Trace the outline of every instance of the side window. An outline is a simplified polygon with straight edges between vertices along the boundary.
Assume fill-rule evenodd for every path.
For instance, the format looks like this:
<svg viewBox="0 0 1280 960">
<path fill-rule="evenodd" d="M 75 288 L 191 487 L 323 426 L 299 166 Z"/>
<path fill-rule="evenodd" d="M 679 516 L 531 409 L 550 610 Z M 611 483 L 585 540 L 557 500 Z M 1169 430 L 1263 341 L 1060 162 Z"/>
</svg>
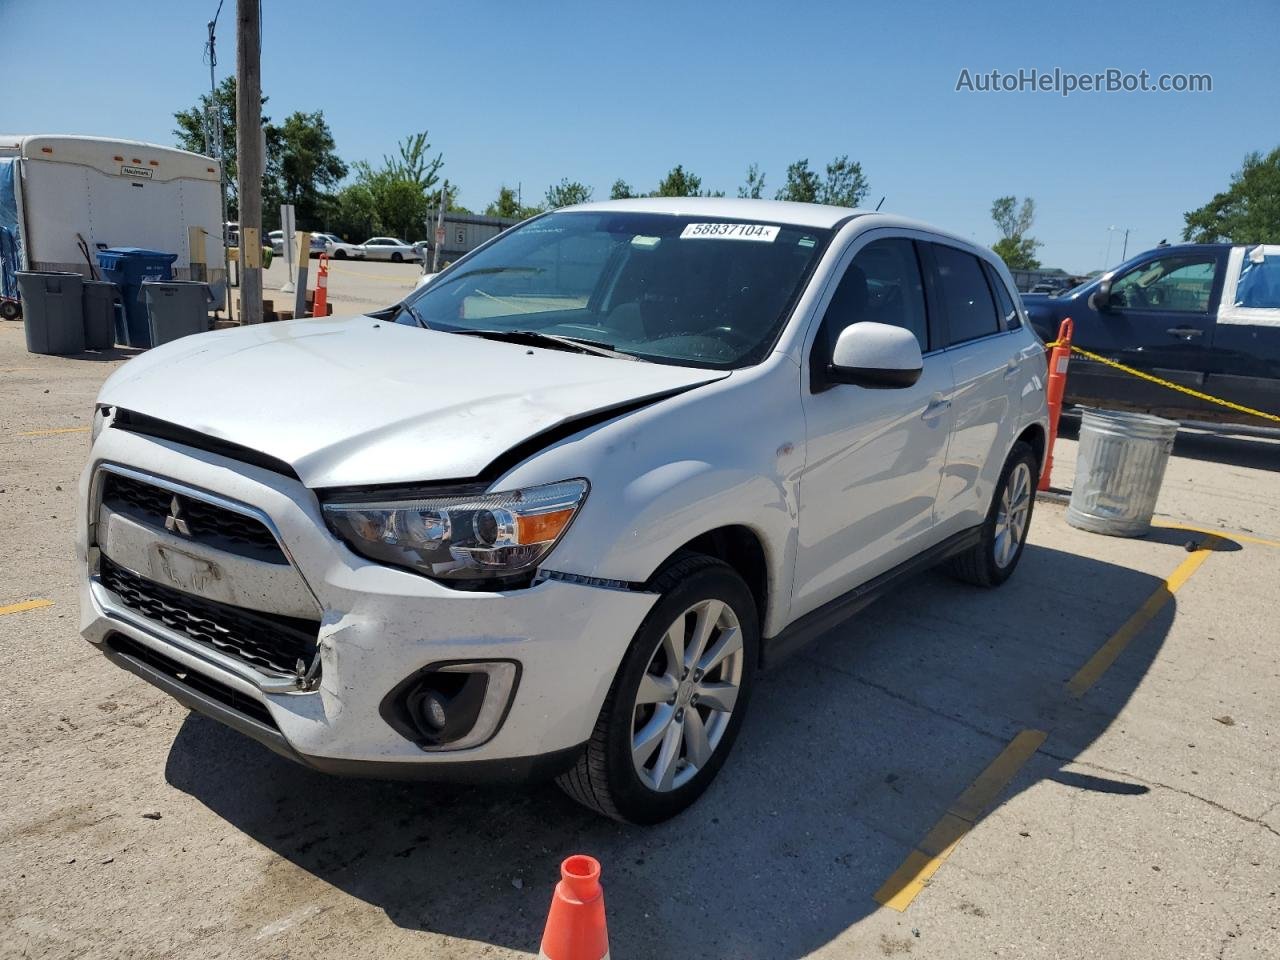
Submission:
<svg viewBox="0 0 1280 960">
<path fill-rule="evenodd" d="M 1113 308 L 1135 310 L 1152 310 L 1193 313 L 1203 313 L 1207 311 L 1215 275 L 1216 259 L 1200 255 L 1176 255 L 1154 259 L 1138 266 L 1112 281 L 1110 303 Z"/>
<path fill-rule="evenodd" d="M 828 358 L 839 335 L 851 323 L 871 321 L 899 326 L 909 330 L 917 337 L 922 352 L 929 351 L 928 329 L 922 278 L 913 242 L 906 238 L 887 238 L 873 241 L 856 255 L 840 281 L 824 316 L 820 337 Z"/>
<path fill-rule="evenodd" d="M 1013 298 L 1003 280 L 995 268 L 988 263 L 984 263 L 984 267 L 991 289 L 995 292 L 1004 330 L 1011 330 L 1021 327 L 1021 320 Z"/>
<path fill-rule="evenodd" d="M 1238 278 L 1233 306 L 1248 309 L 1280 309 L 1280 246 L 1247 248 Z"/>
<path fill-rule="evenodd" d="M 999 316 L 979 259 L 970 253 L 942 244 L 934 244 L 933 249 L 948 323 L 950 344 L 960 343 L 999 332 L 1001 328 Z"/>
</svg>

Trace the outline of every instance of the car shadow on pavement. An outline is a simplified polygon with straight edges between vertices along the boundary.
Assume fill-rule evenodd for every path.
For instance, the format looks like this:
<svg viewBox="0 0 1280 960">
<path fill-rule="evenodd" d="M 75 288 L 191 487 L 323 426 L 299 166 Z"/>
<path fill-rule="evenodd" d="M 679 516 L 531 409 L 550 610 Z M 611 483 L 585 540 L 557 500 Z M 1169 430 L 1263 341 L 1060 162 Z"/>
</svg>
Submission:
<svg viewBox="0 0 1280 960">
<path fill-rule="evenodd" d="M 330 778 L 299 767 L 214 722 L 191 714 L 172 745 L 165 774 L 169 783 L 301 870 L 273 870 L 265 922 L 317 901 L 334 901 L 333 888 L 378 908 L 397 926 L 536 953 L 559 862 L 570 853 L 587 852 L 602 860 L 613 955 L 634 958 L 678 956 L 800 958 L 824 945 L 878 908 L 872 896 L 958 796 L 1021 729 L 1048 730 L 1050 737 L 1001 797 L 1001 804 L 1042 779 L 1105 794 L 1115 804 L 1143 803 L 1144 788 L 1109 775 L 1063 769 L 1109 727 L 1145 674 L 1173 622 L 1174 602 L 1168 602 L 1085 699 L 1071 700 L 1063 684 L 1163 582 L 1157 577 L 1074 553 L 1031 544 L 1014 579 L 997 591 L 975 589 L 933 572 L 905 585 L 779 668 L 761 676 L 741 738 L 716 783 L 692 809 L 664 825 L 638 829 L 597 818 L 548 785 L 526 788 L 468 788 Z M 1175 566 L 1178 550 L 1157 544 Z"/>
</svg>

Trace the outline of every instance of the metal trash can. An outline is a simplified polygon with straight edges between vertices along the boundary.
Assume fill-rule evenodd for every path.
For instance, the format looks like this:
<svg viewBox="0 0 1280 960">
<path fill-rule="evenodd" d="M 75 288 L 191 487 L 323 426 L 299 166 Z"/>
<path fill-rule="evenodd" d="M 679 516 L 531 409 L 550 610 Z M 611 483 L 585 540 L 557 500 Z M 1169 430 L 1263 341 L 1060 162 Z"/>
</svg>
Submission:
<svg viewBox="0 0 1280 960">
<path fill-rule="evenodd" d="M 152 346 L 146 306 L 140 297 L 140 286 L 145 281 L 172 281 L 172 266 L 178 255 L 134 247 L 123 247 L 98 250 L 97 258 L 104 278 L 117 284 L 121 290 L 123 306 L 121 321 L 116 330 L 116 341 L 129 346 L 146 348 Z"/>
<path fill-rule="evenodd" d="M 153 347 L 196 333 L 206 332 L 210 329 L 209 308 L 214 299 L 207 283 L 195 281 L 181 281 L 159 282 L 143 281 L 140 296 L 144 299 L 149 317 L 149 340 Z"/>
<path fill-rule="evenodd" d="M 1168 460 L 1179 424 L 1153 415 L 1085 409 L 1080 429 L 1075 480 L 1066 519 L 1074 527 L 1105 535 L 1131 537 L 1140 536 L 1148 532 Z"/>
<path fill-rule="evenodd" d="M 86 349 L 93 350 L 111 349 L 115 344 L 117 321 L 117 305 L 122 305 L 122 295 L 117 285 L 109 281 L 84 280 L 82 291 L 84 335 Z"/>
<path fill-rule="evenodd" d="M 85 350 L 82 297 L 83 278 L 78 273 L 18 271 L 17 276 L 23 307 L 27 350 L 31 353 L 53 355 L 77 354 Z"/>
</svg>

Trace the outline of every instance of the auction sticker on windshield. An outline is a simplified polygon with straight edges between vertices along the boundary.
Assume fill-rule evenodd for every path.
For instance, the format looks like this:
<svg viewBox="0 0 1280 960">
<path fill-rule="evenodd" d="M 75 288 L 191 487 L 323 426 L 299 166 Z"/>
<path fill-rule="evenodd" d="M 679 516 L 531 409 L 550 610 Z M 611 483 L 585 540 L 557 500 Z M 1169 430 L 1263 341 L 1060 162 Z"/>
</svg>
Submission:
<svg viewBox="0 0 1280 960">
<path fill-rule="evenodd" d="M 764 242 L 774 242 L 781 227 L 758 224 L 729 223 L 689 223 L 683 230 L 680 239 L 728 239 Z"/>
</svg>

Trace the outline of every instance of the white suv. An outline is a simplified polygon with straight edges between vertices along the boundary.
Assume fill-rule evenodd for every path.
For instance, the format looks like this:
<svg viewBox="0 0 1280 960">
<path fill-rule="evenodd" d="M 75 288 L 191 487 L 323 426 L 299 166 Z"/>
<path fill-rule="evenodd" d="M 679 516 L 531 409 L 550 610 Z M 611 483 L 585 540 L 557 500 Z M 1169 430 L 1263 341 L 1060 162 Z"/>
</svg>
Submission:
<svg viewBox="0 0 1280 960">
<path fill-rule="evenodd" d="M 678 813 L 707 787 L 736 739 L 757 669 L 825 632 L 905 575 L 945 560 L 967 581 L 993 587 L 1013 573 L 1025 541 L 1046 440 L 1045 348 L 1027 323 L 1007 270 L 991 251 L 914 221 L 817 205 L 717 199 L 652 199 L 580 206 L 537 217 L 478 248 L 399 305 L 368 316 L 304 320 L 208 333 L 173 342 L 133 360 L 109 378 L 99 398 L 79 539 L 84 636 L 112 660 L 194 708 L 317 770 L 481 780 L 554 775 L 573 797 L 613 818 L 650 823 Z"/>
</svg>

